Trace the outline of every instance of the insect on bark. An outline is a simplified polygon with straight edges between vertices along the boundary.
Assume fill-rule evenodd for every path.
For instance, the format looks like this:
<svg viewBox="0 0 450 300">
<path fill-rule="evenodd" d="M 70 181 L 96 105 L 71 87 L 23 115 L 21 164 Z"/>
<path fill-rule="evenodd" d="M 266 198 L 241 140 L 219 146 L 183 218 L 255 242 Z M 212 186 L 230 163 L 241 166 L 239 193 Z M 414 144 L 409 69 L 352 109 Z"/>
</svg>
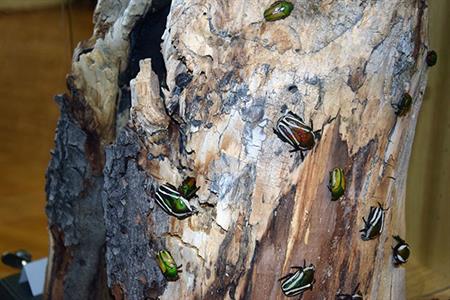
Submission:
<svg viewBox="0 0 450 300">
<path fill-rule="evenodd" d="M 344 172 L 342 168 L 335 168 L 330 172 L 329 176 L 329 180 L 328 189 L 330 190 L 332 198 L 332 201 L 338 200 L 339 198 L 343 196 L 345 192 L 346 184 Z"/>
<path fill-rule="evenodd" d="M 276 1 L 268 8 L 264 11 L 264 17 L 266 21 L 275 21 L 283 19 L 289 16 L 293 10 L 294 6 L 291 2 L 287 1 Z"/>
<path fill-rule="evenodd" d="M 429 67 L 430 67 L 434 66 L 437 62 L 437 58 L 438 59 L 436 51 L 432 50 L 429 50 L 426 56 L 426 62 Z"/>
<path fill-rule="evenodd" d="M 287 143 L 291 145 L 294 149 L 290 150 L 290 152 L 300 151 L 301 157 L 303 161 L 304 155 L 303 151 L 312 150 L 316 143 L 316 140 L 320 140 L 323 129 L 325 125 L 331 122 L 335 118 L 329 118 L 327 122 L 323 124 L 322 129 L 314 131 L 313 128 L 313 122 L 314 121 L 310 120 L 310 127 L 305 123 L 302 118 L 291 111 L 290 110 L 287 114 L 279 118 L 276 125 L 276 128 L 274 128 L 274 132 L 282 141 Z"/>
<path fill-rule="evenodd" d="M 397 243 L 392 249 L 393 249 L 393 257 L 394 265 L 398 266 L 402 264 L 406 263 L 410 255 L 410 248 L 408 244 L 402 239 L 397 235 L 398 236 L 393 236 Z"/>
<path fill-rule="evenodd" d="M 367 220 L 363 217 L 362 219 L 364 223 L 365 227 L 360 230 L 362 240 L 367 241 L 375 238 L 381 234 L 383 230 L 385 213 L 386 209 L 385 210 L 379 202 L 377 207 L 370 207 L 369 215 Z"/>
<path fill-rule="evenodd" d="M 296 296 L 301 295 L 307 290 L 312 290 L 315 280 L 314 278 L 315 268 L 313 264 L 311 264 L 306 268 L 306 261 L 304 261 L 304 266 L 294 266 L 290 268 L 297 270 L 293 273 L 290 273 L 279 279 L 281 282 L 281 288 L 284 294 L 288 297 L 292 297 Z"/>
<path fill-rule="evenodd" d="M 200 187 L 197 187 L 196 184 L 196 179 L 193 177 L 187 177 L 178 188 L 179 193 L 188 200 L 189 200 L 196 196 L 196 192 L 198 191 Z"/>
<path fill-rule="evenodd" d="M 180 219 L 184 219 L 198 212 L 197 210 L 189 204 L 188 200 L 179 193 L 179 192 L 173 185 L 166 183 L 158 188 L 155 199 L 158 204 L 166 213 L 174 216 Z"/>
<path fill-rule="evenodd" d="M 173 281 L 178 279 L 178 273 L 182 271 L 179 269 L 183 266 L 181 265 L 177 266 L 175 261 L 169 251 L 165 250 L 160 250 L 156 255 L 156 259 L 161 270 L 166 279 L 169 280 Z"/>
</svg>

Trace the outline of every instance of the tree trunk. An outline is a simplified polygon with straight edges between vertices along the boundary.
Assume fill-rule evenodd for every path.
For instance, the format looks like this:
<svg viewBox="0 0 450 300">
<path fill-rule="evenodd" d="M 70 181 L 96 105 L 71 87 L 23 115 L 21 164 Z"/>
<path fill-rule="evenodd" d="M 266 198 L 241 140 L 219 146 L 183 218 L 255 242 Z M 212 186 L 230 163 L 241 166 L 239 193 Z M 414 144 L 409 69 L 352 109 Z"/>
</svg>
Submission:
<svg viewBox="0 0 450 300">
<path fill-rule="evenodd" d="M 278 279 L 305 261 L 315 265 L 315 283 L 313 289 L 304 293 L 303 299 L 334 299 L 337 292 L 350 293 L 359 282 L 364 299 L 405 299 L 404 269 L 392 264 L 393 235 L 404 236 L 405 183 L 414 130 L 426 83 L 427 19 L 426 1 L 343 1 L 295 0 L 293 13 L 287 19 L 265 23 L 262 12 L 273 2 L 264 0 L 202 1 L 100 0 L 96 8 L 94 36 L 76 48 L 72 73 L 68 79 L 70 95 L 58 97 L 62 112 L 57 131 L 56 146 L 47 176 L 48 212 L 52 244 L 46 291 L 47 299 L 96 299 L 112 297 L 118 299 L 283 299 Z M 155 203 L 155 190 L 165 182 L 178 186 L 186 176 L 195 177 L 200 189 L 191 203 L 199 213 L 181 221 L 167 214 Z M 277 120 L 289 111 L 296 113 L 316 130 L 323 128 L 322 137 L 303 158 L 273 132 Z M 386 207 L 383 233 L 375 239 L 364 242 L 359 235 L 371 206 Z M 177 281 L 167 283 L 156 264 L 155 252 L 168 249 L 184 270 Z M 330 169 L 343 167 L 347 182 L 345 196 L 333 202 L 327 186 Z M 396 116 L 394 107 L 406 91 L 414 98 L 411 111 L 402 117 Z"/>
</svg>

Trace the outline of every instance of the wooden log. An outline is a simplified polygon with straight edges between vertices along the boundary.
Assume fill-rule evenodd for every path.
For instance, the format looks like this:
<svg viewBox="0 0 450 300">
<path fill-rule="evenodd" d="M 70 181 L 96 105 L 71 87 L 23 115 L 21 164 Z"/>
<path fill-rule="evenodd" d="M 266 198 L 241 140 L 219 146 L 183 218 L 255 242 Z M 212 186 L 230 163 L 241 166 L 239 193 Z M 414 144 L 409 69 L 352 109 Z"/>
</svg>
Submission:
<svg viewBox="0 0 450 300">
<path fill-rule="evenodd" d="M 87 267 L 91 271 L 105 265 L 108 288 L 114 299 L 282 299 L 283 295 L 278 279 L 305 261 L 315 266 L 315 287 L 303 294 L 303 299 L 333 299 L 338 292 L 350 293 L 358 283 L 365 299 L 405 299 L 403 267 L 394 267 L 392 260 L 393 234 L 404 236 L 405 181 L 415 126 L 426 82 L 427 10 L 426 1 L 294 1 L 294 10 L 288 18 L 274 22 L 263 21 L 263 12 L 272 2 L 264 0 L 205 1 L 199 0 L 173 1 L 169 9 L 168 2 L 132 1 L 99 1 L 96 12 L 96 30 L 89 44 L 94 49 L 75 56 L 70 97 L 63 100 L 69 112 L 61 117 L 75 120 L 79 137 L 63 139 L 71 131 L 64 127 L 57 131 L 57 153 L 69 153 L 74 142 L 81 158 L 53 158 L 49 171 L 49 215 L 54 246 L 53 262 L 48 280 L 48 298 L 71 297 L 73 289 L 87 293 L 92 289 L 104 291 L 103 282 L 68 284 L 82 267 L 78 262 L 95 243 L 96 260 Z M 166 182 L 177 186 L 188 176 L 195 177 L 200 189 L 191 203 L 200 212 L 182 221 L 167 214 L 155 203 L 155 190 Z M 316 130 L 324 129 L 312 150 L 306 151 L 304 160 L 274 133 L 277 120 L 289 111 L 295 112 Z M 380 236 L 370 241 L 362 241 L 360 233 L 371 207 L 379 203 L 385 208 L 384 229 Z M 178 281 L 167 283 L 157 266 L 154 254 L 161 249 L 169 250 L 178 264 L 184 264 Z M 344 197 L 334 202 L 327 187 L 330 169 L 342 167 L 348 182 Z M 64 185 L 65 174 L 74 170 L 86 181 L 98 177 L 97 185 Z M 404 116 L 396 116 L 394 108 L 406 92 L 413 96 L 412 109 Z M 83 237 L 90 225 L 104 233 L 104 239 L 69 238 L 72 231 Z M 104 213 L 89 215 L 81 207 L 85 204 Z M 148 43 L 159 43 L 159 33 L 163 39 L 161 53 Z"/>
</svg>

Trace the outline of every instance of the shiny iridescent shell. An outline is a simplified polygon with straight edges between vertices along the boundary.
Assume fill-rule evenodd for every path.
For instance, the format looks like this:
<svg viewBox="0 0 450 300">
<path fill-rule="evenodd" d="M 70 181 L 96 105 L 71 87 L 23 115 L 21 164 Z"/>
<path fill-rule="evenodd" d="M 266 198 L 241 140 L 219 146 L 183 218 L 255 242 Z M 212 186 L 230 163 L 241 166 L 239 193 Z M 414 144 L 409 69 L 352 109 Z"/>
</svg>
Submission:
<svg viewBox="0 0 450 300">
<path fill-rule="evenodd" d="M 179 219 L 183 219 L 188 217 L 198 212 L 194 207 L 190 205 L 189 201 L 182 195 L 180 193 L 173 185 L 167 183 L 160 186 L 155 194 L 155 199 L 157 203 L 165 212 L 178 218 Z"/>
<path fill-rule="evenodd" d="M 312 290 L 315 279 L 314 281 L 315 268 L 313 264 L 311 264 L 307 267 L 305 261 L 303 266 L 295 266 L 290 268 L 297 270 L 294 272 L 286 275 L 280 279 L 281 283 L 281 288 L 284 295 L 288 297 L 301 296 L 304 292 L 308 290 Z"/>
<path fill-rule="evenodd" d="M 184 197 L 189 200 L 196 196 L 196 192 L 198 191 L 199 187 L 196 186 L 196 179 L 193 177 L 187 177 L 178 188 L 179 193 Z"/>
<path fill-rule="evenodd" d="M 283 19 L 289 16 L 293 10 L 294 6 L 291 2 L 287 1 L 276 1 L 268 8 L 264 11 L 264 17 L 266 21 L 275 21 Z"/>
<path fill-rule="evenodd" d="M 335 168 L 330 172 L 329 177 L 329 182 L 328 189 L 330 190 L 332 198 L 333 201 L 337 200 L 342 196 L 343 196 L 345 192 L 346 184 L 344 172 L 342 168 Z"/>
<path fill-rule="evenodd" d="M 181 265 L 177 266 L 175 261 L 169 251 L 165 250 L 162 250 L 157 253 L 156 258 L 156 259 L 161 270 L 164 276 L 169 280 L 174 280 L 178 279 L 178 272 L 180 271 Z"/>
</svg>

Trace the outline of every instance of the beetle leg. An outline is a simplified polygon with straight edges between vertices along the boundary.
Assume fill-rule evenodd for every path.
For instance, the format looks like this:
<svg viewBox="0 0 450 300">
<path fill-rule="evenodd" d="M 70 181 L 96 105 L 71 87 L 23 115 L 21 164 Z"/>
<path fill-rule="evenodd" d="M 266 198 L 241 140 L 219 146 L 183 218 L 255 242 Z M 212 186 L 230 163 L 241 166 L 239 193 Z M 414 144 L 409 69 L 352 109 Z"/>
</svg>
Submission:
<svg viewBox="0 0 450 300">
<path fill-rule="evenodd" d="M 295 148 L 288 151 L 291 153 L 293 153 L 298 151 L 301 149 Z"/>
<path fill-rule="evenodd" d="M 368 222 L 366 221 L 364 217 L 362 217 L 363 223 L 364 221 L 365 226 L 368 226 Z"/>
<path fill-rule="evenodd" d="M 322 124 L 322 126 L 320 130 L 314 131 L 314 134 L 318 140 L 320 140 L 325 126 L 329 124 L 336 119 L 337 116 L 333 117 L 328 117 L 328 118 L 326 122 Z"/>
<path fill-rule="evenodd" d="M 313 133 L 316 139 L 319 140 L 320 140 L 322 135 L 322 130 L 324 129 L 320 129 L 313 132 Z"/>
<path fill-rule="evenodd" d="M 305 158 L 304 152 L 303 154 L 303 151 L 300 151 L 301 159 L 303 162 Z"/>
<path fill-rule="evenodd" d="M 380 208 L 384 211 L 386 211 L 390 209 L 390 207 L 384 208 L 383 207 L 381 203 L 379 202 L 377 202 L 379 206 L 379 208 Z"/>
<path fill-rule="evenodd" d="M 313 281 L 311 284 L 309 289 L 312 291 L 313 287 L 313 286 L 316 281 L 314 278 Z"/>
</svg>

